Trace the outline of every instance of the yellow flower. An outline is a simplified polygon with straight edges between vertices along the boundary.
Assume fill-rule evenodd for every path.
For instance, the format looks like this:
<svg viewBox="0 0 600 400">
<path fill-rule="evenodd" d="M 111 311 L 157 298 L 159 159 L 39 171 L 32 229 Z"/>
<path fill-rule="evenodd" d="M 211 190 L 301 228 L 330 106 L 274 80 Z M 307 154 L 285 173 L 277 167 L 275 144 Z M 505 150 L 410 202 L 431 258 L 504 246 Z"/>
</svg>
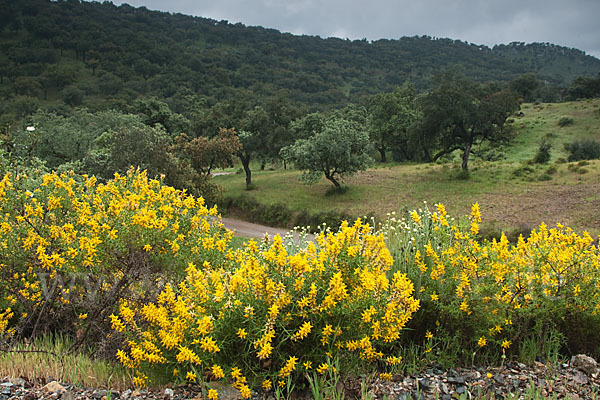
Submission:
<svg viewBox="0 0 600 400">
<path fill-rule="evenodd" d="M 487 343 L 487 341 L 485 337 L 480 337 L 478 341 L 478 345 L 481 347 L 484 347 Z"/>
<path fill-rule="evenodd" d="M 383 381 L 391 381 L 392 379 L 392 374 L 388 372 L 382 372 L 384 373 L 380 373 L 379 378 Z"/>
<path fill-rule="evenodd" d="M 471 312 L 469 308 L 469 306 L 466 300 L 463 300 L 460 305 L 459 308 L 461 311 L 468 313 L 466 314 L 471 314 Z"/>
<path fill-rule="evenodd" d="M 272 381 L 269 379 L 267 379 L 263 381 L 261 385 L 264 390 L 270 390 L 272 386 Z"/>
<path fill-rule="evenodd" d="M 196 377 L 197 377 L 195 373 L 191 371 L 188 371 L 186 375 L 186 379 L 192 382 L 196 382 Z"/>
<path fill-rule="evenodd" d="M 142 387 L 145 386 L 148 380 L 148 377 L 144 374 L 138 371 L 137 370 L 136 375 L 133 379 L 133 381 L 134 385 Z"/>
<path fill-rule="evenodd" d="M 241 385 L 240 388 L 240 393 L 244 399 L 249 399 L 252 394 L 248 385 Z"/>
<path fill-rule="evenodd" d="M 506 339 L 504 339 L 501 345 L 503 347 L 501 348 L 508 349 L 511 345 L 511 341 Z"/>
<path fill-rule="evenodd" d="M 85 320 L 87 317 L 88 316 L 87 313 L 83 313 L 79 314 L 78 318 L 81 320 Z"/>
<path fill-rule="evenodd" d="M 303 364 L 304 368 L 307 370 L 311 369 L 312 367 L 312 362 L 310 361 L 305 361 Z"/>
<path fill-rule="evenodd" d="M 237 332 L 237 336 L 241 339 L 245 339 L 247 337 L 247 333 L 245 329 L 243 328 L 239 328 Z"/>
<path fill-rule="evenodd" d="M 305 321 L 301 326 L 294 336 L 292 338 L 293 341 L 305 339 L 311 331 L 312 327 L 311 323 Z"/>
<path fill-rule="evenodd" d="M 220 350 L 213 338 L 209 336 L 203 338 L 200 342 L 200 347 L 205 351 L 213 353 L 219 352 Z"/>
<path fill-rule="evenodd" d="M 431 297 L 431 301 L 437 301 L 439 300 L 439 296 L 434 292 L 435 293 L 432 293 L 430 297 Z"/>
<path fill-rule="evenodd" d="M 323 363 L 318 366 L 317 371 L 319 374 L 323 374 L 329 369 L 329 365 L 327 363 Z"/>
<path fill-rule="evenodd" d="M 434 335 L 429 331 L 426 331 L 426 332 L 425 336 L 427 340 L 428 340 L 432 339 Z"/>
<path fill-rule="evenodd" d="M 214 389 L 209 389 L 207 397 L 211 400 L 217 400 L 218 398 L 218 391 Z"/>
<path fill-rule="evenodd" d="M 412 219 L 415 223 L 416 224 L 420 226 L 421 224 L 421 219 L 419 215 L 416 211 L 412 211 L 411 216 Z"/>
<path fill-rule="evenodd" d="M 220 366 L 215 364 L 215 365 L 212 366 L 211 371 L 215 378 L 220 379 L 225 377 L 224 371 L 223 370 Z"/>
<path fill-rule="evenodd" d="M 297 357 L 291 356 L 290 356 L 286 362 L 286 363 L 281 369 L 279 373 L 280 377 L 284 378 L 285 377 L 289 376 L 296 368 L 296 364 L 298 360 Z"/>
</svg>

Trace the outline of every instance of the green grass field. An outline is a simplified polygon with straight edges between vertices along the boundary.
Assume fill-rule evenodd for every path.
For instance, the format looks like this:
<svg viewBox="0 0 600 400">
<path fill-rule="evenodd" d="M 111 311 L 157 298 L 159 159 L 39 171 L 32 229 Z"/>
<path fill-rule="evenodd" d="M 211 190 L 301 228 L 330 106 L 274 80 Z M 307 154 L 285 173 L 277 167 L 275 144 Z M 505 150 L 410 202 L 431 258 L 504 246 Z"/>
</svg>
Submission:
<svg viewBox="0 0 600 400">
<path fill-rule="evenodd" d="M 389 212 L 421 207 L 425 200 L 428 204 L 443 203 L 452 214 L 459 216 L 468 212 L 472 203 L 480 203 L 485 226 L 506 230 L 518 228 L 530 229 L 542 222 L 549 224 L 562 223 L 580 231 L 586 230 L 595 235 L 600 234 L 600 161 L 591 161 L 581 167 L 574 163 L 555 163 L 558 159 L 568 157 L 563 144 L 584 138 L 600 139 L 600 100 L 554 104 L 525 104 L 522 108 L 523 116 L 514 118 L 518 133 L 512 144 L 502 149 L 507 159 L 492 162 L 473 159 L 470 163 L 471 178 L 466 180 L 459 178 L 460 165 L 458 161 L 441 164 L 380 164 L 345 181 L 349 188 L 346 193 L 329 195 L 327 191 L 332 185 L 324 179 L 310 187 L 299 182 L 300 171 L 278 169 L 267 171 L 253 170 L 253 190 L 246 191 L 243 173 L 215 177 L 214 181 L 223 186 L 225 197 L 234 197 L 246 192 L 264 204 L 282 203 L 292 209 L 313 211 L 334 210 L 343 211 L 356 216 L 370 214 L 382 217 Z M 551 162 L 543 165 L 527 165 L 526 161 L 534 157 L 541 140 L 545 137 L 552 143 Z M 557 123 L 561 116 L 571 116 L 574 120 L 573 126 L 559 127 Z"/>
</svg>

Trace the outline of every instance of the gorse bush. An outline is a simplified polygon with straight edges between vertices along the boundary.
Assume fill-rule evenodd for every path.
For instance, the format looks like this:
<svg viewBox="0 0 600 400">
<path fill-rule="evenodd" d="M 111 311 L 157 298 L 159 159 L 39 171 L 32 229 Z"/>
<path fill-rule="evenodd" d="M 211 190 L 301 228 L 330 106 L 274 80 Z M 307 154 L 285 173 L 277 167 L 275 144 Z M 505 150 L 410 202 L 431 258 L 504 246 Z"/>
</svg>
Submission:
<svg viewBox="0 0 600 400">
<path fill-rule="evenodd" d="M 518 354 L 520 348 L 533 337 L 537 338 L 538 352 L 543 354 L 550 349 L 544 348 L 548 338 L 567 338 L 570 352 L 587 351 L 597 355 L 599 350 L 587 341 L 594 335 L 592 343 L 598 343 L 598 330 L 600 326 L 600 254 L 587 233 L 581 236 L 560 225 L 550 230 L 543 224 L 526 239 L 522 237 L 512 246 L 503 234 L 499 241 L 481 242 L 477 240 L 481 218 L 478 205 L 474 204 L 468 226 L 449 222 L 443 206 L 439 205 L 434 213 L 428 211 L 414 212 L 410 223 L 404 221 L 405 227 L 398 236 L 389 224 L 383 226 L 392 255 L 397 257 L 393 268 L 407 271 L 417 290 L 415 294 L 422 306 L 408 325 L 417 335 L 437 336 L 440 342 L 450 343 L 459 359 L 466 360 L 476 355 L 485 360 L 498 360 L 499 355 Z M 586 321 L 588 332 L 597 332 L 580 341 L 574 338 L 576 324 L 566 324 L 565 321 Z M 433 351 L 431 347 L 425 349 L 426 353 Z"/>
<path fill-rule="evenodd" d="M 270 388 L 273 383 L 283 387 L 288 379 L 306 373 L 324 374 L 333 368 L 332 360 L 348 363 L 352 359 L 392 365 L 401 362 L 392 352 L 403 328 L 420 304 L 412 297 L 413 285 L 403 273 L 396 272 L 389 279 L 387 274 L 393 261 L 381 235 L 374 235 L 370 226 L 358 220 L 351 228 L 345 223 L 337 233 L 321 233 L 305 248 L 294 254 L 288 253 L 279 236 L 261 249 L 252 241 L 228 262 L 217 264 L 206 261 L 201 265 L 189 264 L 185 281 L 176 286 L 167 286 L 155 301 L 136 309 L 123 304 L 118 314 L 113 316 L 113 327 L 127 336 L 127 346 L 119 352 L 120 361 L 137 371 L 136 383 L 144 384 L 154 369 L 172 369 L 172 373 L 190 381 L 195 381 L 208 374 L 214 380 L 229 376 L 245 398 L 251 396 L 247 378 L 260 379 L 264 388 Z"/>
<path fill-rule="evenodd" d="M 539 355 L 551 358 L 580 351 L 600 356 L 600 253 L 588 234 L 579 235 L 560 225 L 551 229 L 543 224 L 511 244 L 504 234 L 493 240 L 481 240 L 479 206 L 474 203 L 470 217 L 460 220 L 452 219 L 440 203 L 431 212 L 426 204 L 402 218 L 392 214 L 376 228 L 358 219 L 351 227 L 346 221 L 335 231 L 323 230 L 311 241 L 298 241 L 293 235 L 251 242 L 236 250 L 230 243 L 232 233 L 222 228 L 215 208 L 208 209 L 202 200 L 147 178 L 146 173 L 132 170 L 101 185 L 95 178 L 68 173 L 38 174 L 30 167 L 25 174 L 6 172 L 0 182 L 0 332 L 2 338 L 39 336 L 43 332 L 67 334 L 75 344 L 98 345 L 109 337 L 118 360 L 134 374 L 137 385 L 156 384 L 174 380 L 200 383 L 218 379 L 232 384 L 246 398 L 259 386 L 279 393 L 337 376 L 340 372 L 366 370 L 387 379 L 402 366 L 402 357 L 446 366 L 479 362 L 501 362 L 507 357 L 531 360 Z M 220 396 L 212 386 L 206 394 L 211 400 Z"/>
<path fill-rule="evenodd" d="M 177 281 L 183 278 L 187 264 L 198 257 L 217 263 L 222 262 L 223 253 L 212 251 L 216 247 L 224 250 L 232 234 L 222 232 L 217 221 L 211 223 L 208 216 L 216 214 L 216 209 L 206 209 L 201 198 L 195 198 L 146 177 L 145 173 L 132 170 L 123 176 L 116 174 L 114 179 L 105 184 L 97 184 L 96 178 L 71 174 L 46 174 L 37 180 L 35 190 L 30 177 L 6 173 L 0 182 L 0 303 L 5 311 L 2 326 L 5 332 L 28 336 L 41 332 L 63 332 L 77 335 L 82 340 L 91 335 L 97 340 L 106 336 L 108 316 L 120 300 L 143 301 L 158 293 L 155 278 L 166 277 Z"/>
</svg>

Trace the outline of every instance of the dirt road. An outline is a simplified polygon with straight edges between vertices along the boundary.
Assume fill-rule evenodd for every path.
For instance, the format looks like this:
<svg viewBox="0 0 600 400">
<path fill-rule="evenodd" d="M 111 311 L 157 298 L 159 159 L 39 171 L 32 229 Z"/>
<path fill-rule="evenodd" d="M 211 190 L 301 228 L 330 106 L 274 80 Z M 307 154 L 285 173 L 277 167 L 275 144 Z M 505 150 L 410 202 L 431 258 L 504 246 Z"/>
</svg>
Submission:
<svg viewBox="0 0 600 400">
<path fill-rule="evenodd" d="M 263 238 L 266 232 L 271 236 L 279 234 L 283 237 L 287 234 L 288 230 L 261 225 L 239 220 L 228 218 L 222 218 L 222 222 L 227 229 L 234 230 L 236 236 L 242 236 L 250 238 Z"/>
<path fill-rule="evenodd" d="M 283 238 L 289 231 L 285 229 L 275 228 L 239 220 L 228 218 L 220 218 L 226 228 L 235 231 L 235 235 L 249 238 L 262 239 L 267 232 L 271 238 L 277 234 L 278 234 Z M 314 241 L 314 235 L 311 234 L 306 237 L 311 241 Z M 295 238 L 298 239 L 298 234 Z"/>
</svg>

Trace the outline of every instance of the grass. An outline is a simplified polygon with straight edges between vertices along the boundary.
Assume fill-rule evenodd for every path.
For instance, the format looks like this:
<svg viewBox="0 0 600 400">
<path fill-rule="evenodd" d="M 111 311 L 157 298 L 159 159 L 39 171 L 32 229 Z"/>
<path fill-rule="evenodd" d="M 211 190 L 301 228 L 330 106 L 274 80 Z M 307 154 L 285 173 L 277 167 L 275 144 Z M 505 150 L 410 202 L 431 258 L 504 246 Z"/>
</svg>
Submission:
<svg viewBox="0 0 600 400">
<path fill-rule="evenodd" d="M 507 159 L 499 161 L 484 161 L 473 158 L 470 162 L 470 179 L 459 179 L 460 166 L 457 161 L 444 164 L 396 164 L 390 163 L 378 165 L 345 181 L 350 189 L 344 194 L 326 194 L 331 184 L 323 178 L 314 186 L 306 186 L 299 181 L 299 172 L 291 170 L 260 171 L 257 167 L 253 171 L 253 190 L 246 191 L 243 173 L 215 177 L 214 181 L 224 187 L 226 197 L 236 197 L 243 193 L 253 196 L 266 204 L 282 203 L 294 210 L 322 211 L 327 210 L 343 211 L 356 216 L 371 214 L 382 218 L 387 212 L 418 208 L 425 201 L 431 204 L 442 202 L 453 215 L 461 215 L 468 212 L 472 203 L 479 202 L 484 220 L 482 228 L 504 230 L 517 229 L 528 230 L 543 222 L 553 225 L 560 222 L 580 232 L 585 230 L 594 235 L 600 234 L 600 217 L 597 212 L 600 207 L 600 161 L 591 161 L 584 168 L 573 164 L 555 164 L 556 160 L 568 156 L 562 144 L 584 138 L 600 138 L 600 99 L 586 101 L 555 104 L 525 104 L 522 108 L 524 116 L 514 118 L 519 133 L 511 146 L 502 150 Z M 548 139 L 552 144 L 550 164 L 542 165 L 526 164 L 535 154 L 542 138 L 552 132 Z M 572 116 L 575 124 L 560 128 L 557 121 L 563 116 Z"/>
<path fill-rule="evenodd" d="M 225 188 L 225 196 L 236 196 L 247 193 L 266 203 L 283 203 L 293 210 L 305 209 L 310 211 L 331 210 L 344 211 L 357 216 L 371 214 L 382 218 L 387 212 L 418 208 L 426 201 L 430 204 L 442 202 L 452 215 L 461 215 L 468 213 L 473 202 L 479 202 L 484 220 L 483 228 L 510 229 L 524 225 L 531 228 L 543 221 L 549 224 L 562 223 L 580 231 L 586 230 L 595 235 L 600 234 L 600 217 L 596 211 L 600 208 L 600 161 L 591 161 L 588 166 L 575 168 L 576 164 L 554 164 L 556 172 L 547 175 L 548 165 L 530 166 L 518 177 L 514 172 L 522 169 L 523 165 L 511 162 L 473 162 L 471 179 L 465 180 L 455 178 L 458 167 L 451 165 L 396 165 L 391 167 L 370 169 L 348 180 L 349 190 L 343 195 L 325 195 L 330 184 L 323 179 L 311 188 L 298 182 L 298 171 L 281 171 L 257 172 L 254 176 L 255 189 L 246 193 L 243 179 L 236 175 L 215 177 L 215 181 Z M 550 176 L 550 180 L 539 180 L 544 175 Z M 587 172 L 581 173 L 583 167 Z"/>
<path fill-rule="evenodd" d="M 559 103 L 523 104 L 521 108 L 523 117 L 515 117 L 515 126 L 518 130 L 518 137 L 505 152 L 508 160 L 517 162 L 533 158 L 541 140 L 545 138 L 552 144 L 552 162 L 561 157 L 566 159 L 568 154 L 563 145 L 575 140 L 588 139 L 600 140 L 600 99 L 591 99 L 582 101 Z M 565 116 L 573 117 L 574 125 L 560 127 L 558 121 Z"/>
<path fill-rule="evenodd" d="M 31 342 L 20 342 L 8 347 L 1 347 L 0 352 L 0 377 L 23 377 L 33 381 L 37 380 L 41 382 L 55 380 L 85 387 L 104 388 L 108 389 L 123 390 L 131 387 L 132 378 L 127 370 L 117 363 L 101 359 L 93 359 L 91 350 L 72 354 L 67 351 L 71 346 L 71 339 L 61 336 L 54 337 L 46 336 L 35 339 Z"/>
</svg>

